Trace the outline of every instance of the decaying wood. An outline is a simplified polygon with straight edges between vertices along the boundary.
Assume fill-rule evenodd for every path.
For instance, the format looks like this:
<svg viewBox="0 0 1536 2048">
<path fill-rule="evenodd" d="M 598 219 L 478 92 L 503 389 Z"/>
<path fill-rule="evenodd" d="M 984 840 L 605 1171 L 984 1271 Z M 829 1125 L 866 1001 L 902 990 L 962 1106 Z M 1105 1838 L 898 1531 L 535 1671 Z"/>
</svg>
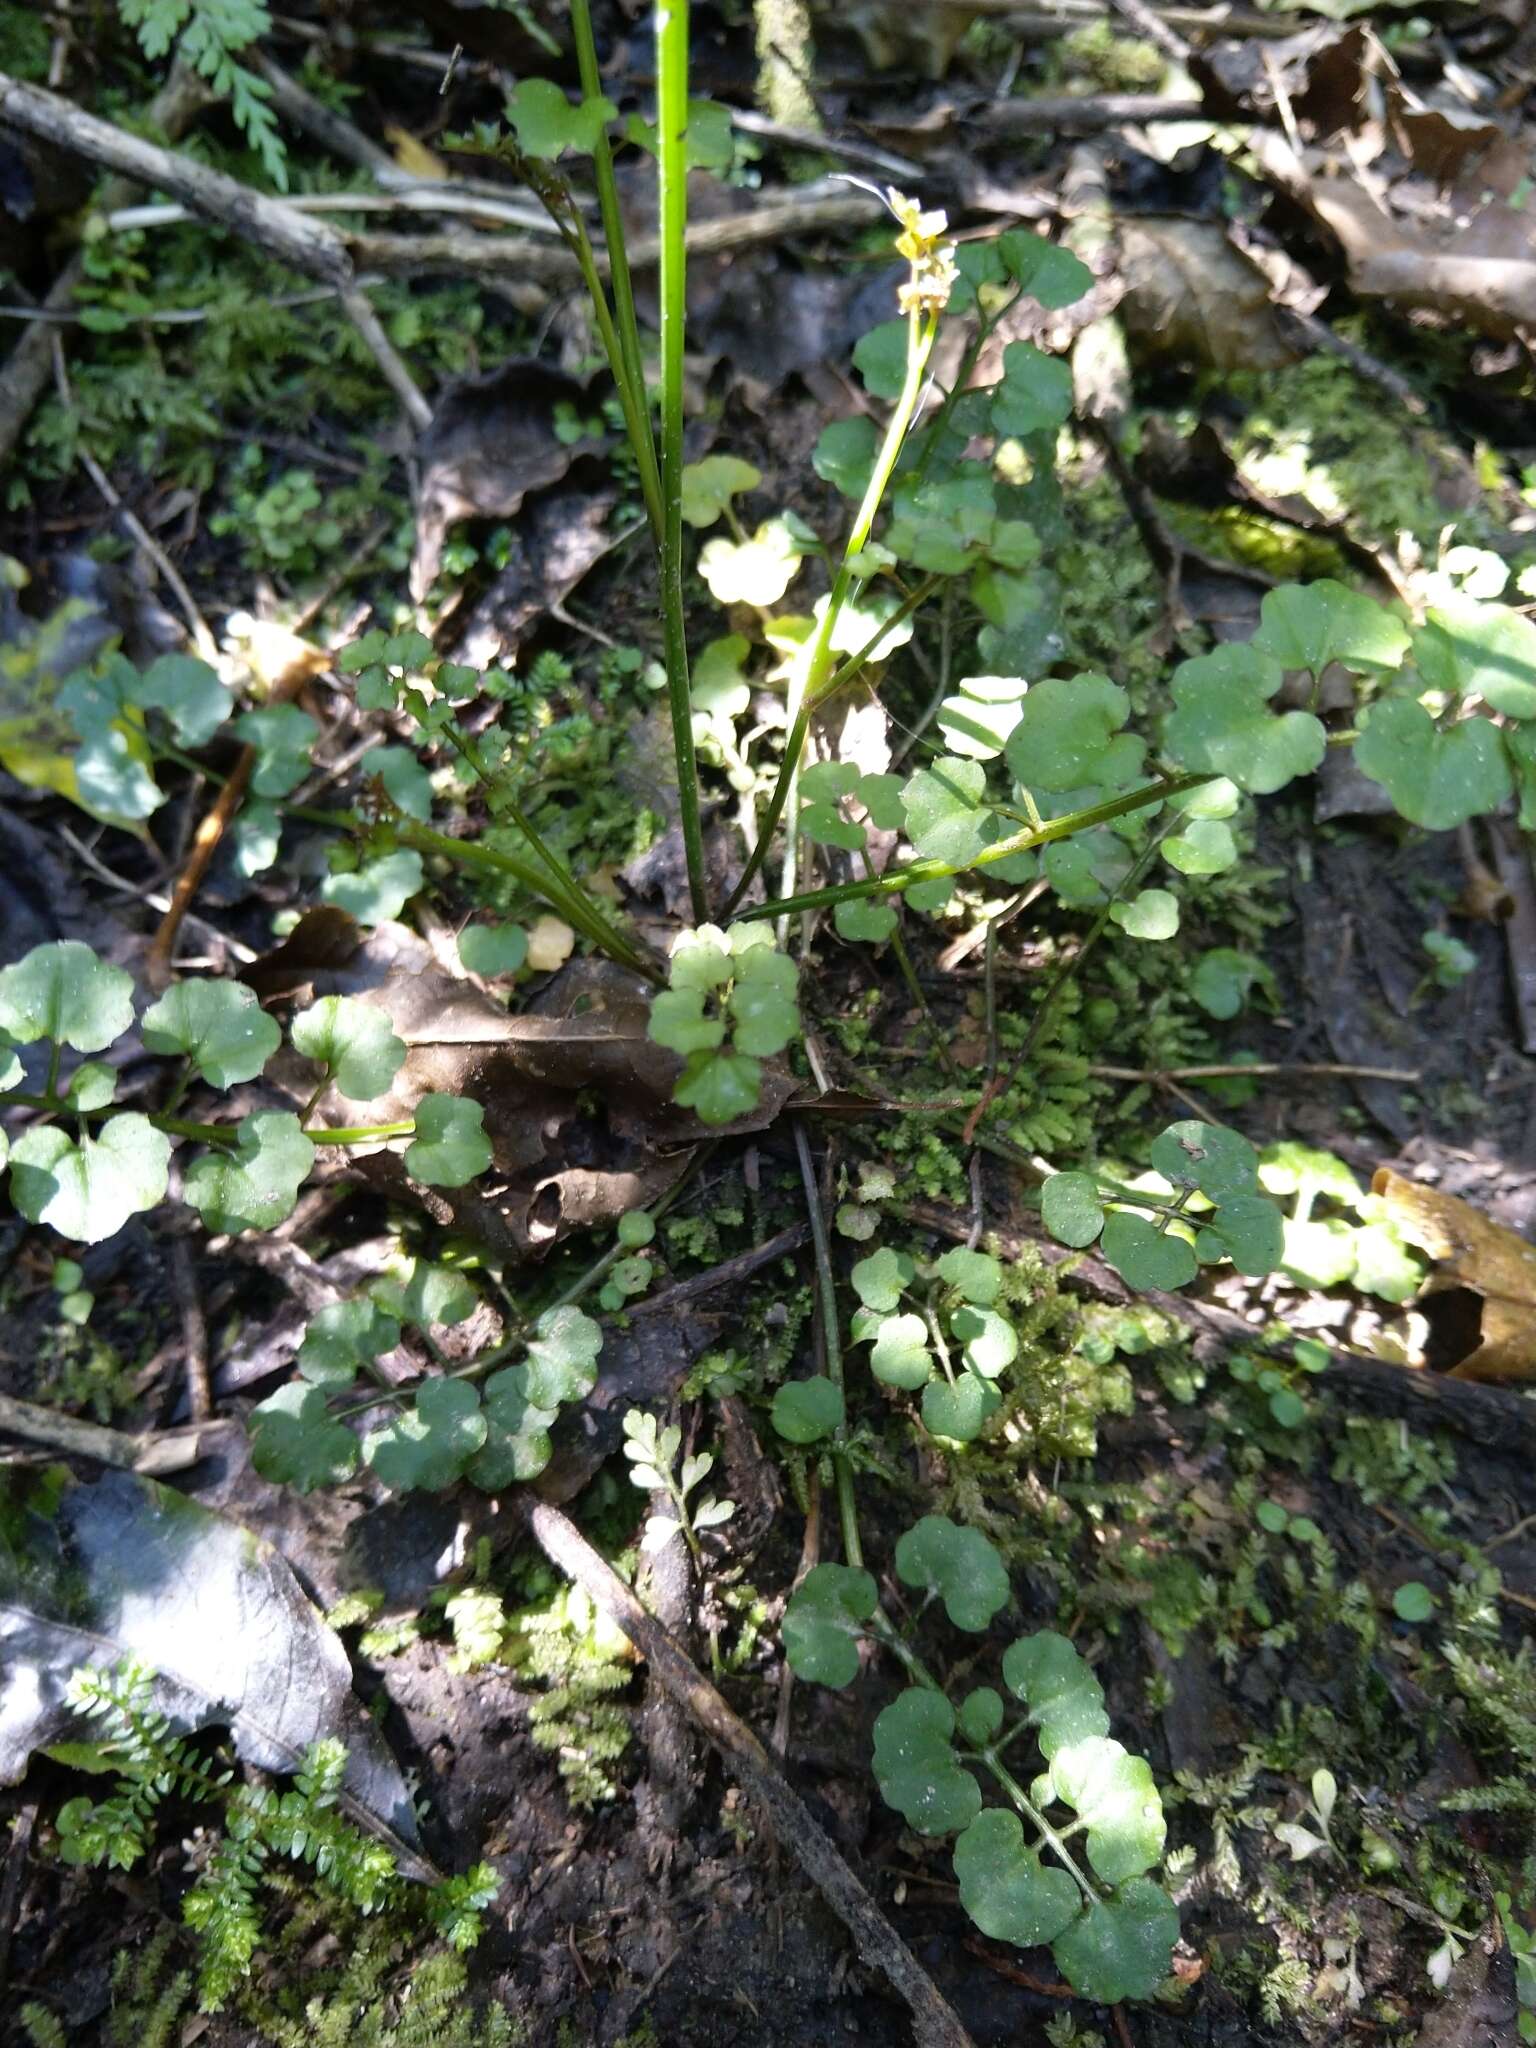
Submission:
<svg viewBox="0 0 1536 2048">
<path fill-rule="evenodd" d="M 206 1422 L 191 1428 L 136 1435 L 76 1419 L 54 1409 L 0 1394 L 0 1432 L 146 1476 L 162 1476 L 187 1469 L 215 1448 L 222 1434 L 237 1425 L 231 1422 Z"/>
<path fill-rule="evenodd" d="M 604 1616 L 620 1627 L 648 1665 L 655 1680 L 686 1707 L 707 1737 L 729 1762 L 750 1796 L 766 1811 L 777 1839 L 797 1860 L 847 1926 L 866 1965 L 881 1972 L 911 2008 L 921 2048 L 974 2048 L 969 2033 L 812 1814 L 779 1772 L 763 1745 L 576 1527 L 561 1511 L 521 1495 L 517 1505 L 529 1529 L 549 1560 L 588 1595 Z"/>
</svg>

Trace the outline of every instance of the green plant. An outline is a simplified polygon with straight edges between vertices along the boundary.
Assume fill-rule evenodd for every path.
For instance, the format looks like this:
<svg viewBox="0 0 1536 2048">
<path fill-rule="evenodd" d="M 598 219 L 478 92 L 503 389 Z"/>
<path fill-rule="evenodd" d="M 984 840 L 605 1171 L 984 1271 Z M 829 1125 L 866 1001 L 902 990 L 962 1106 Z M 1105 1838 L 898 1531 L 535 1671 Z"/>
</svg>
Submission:
<svg viewBox="0 0 1536 2048">
<path fill-rule="evenodd" d="M 311 1867 L 317 1885 L 366 1914 L 377 1909 L 400 1890 L 393 1855 L 383 1843 L 365 1835 L 337 1810 L 347 1755 L 342 1743 L 326 1738 L 310 1744 L 288 1792 L 235 1781 L 233 1771 L 210 1769 L 153 1705 L 153 1674 L 129 1661 L 111 1672 L 85 1666 L 72 1676 L 66 1694 L 71 1705 L 101 1731 L 92 1745 L 97 1766 L 116 1774 L 116 1788 L 107 1799 L 71 1798 L 56 1815 L 60 1855 L 66 1863 L 130 1869 L 147 1854 L 157 1807 L 170 1796 L 216 1807 L 221 1814 L 220 1831 L 203 1870 L 183 1901 L 183 1916 L 198 1938 L 197 1991 L 202 2010 L 220 2011 L 247 1973 L 263 1930 L 259 1893 L 268 1860 L 284 1856 Z M 463 1876 L 446 1880 L 426 1895 L 426 1915 L 450 1945 L 467 1949 L 479 1938 L 482 1911 L 499 1889 L 495 1874 L 483 1865 Z"/>
<path fill-rule="evenodd" d="M 688 1497 L 714 1467 L 712 1453 L 691 1453 L 677 1463 L 682 1441 L 681 1431 L 674 1425 L 660 1428 L 655 1417 L 631 1408 L 623 1418 L 624 1454 L 630 1461 L 630 1483 L 648 1494 L 664 1494 L 671 1508 L 649 1516 L 642 1540 L 642 1551 L 653 1556 L 681 1533 L 697 1565 L 702 1561 L 699 1533 L 723 1525 L 734 1514 L 735 1503 L 709 1494 L 690 1504 Z"/>
<path fill-rule="evenodd" d="M 288 188 L 286 159 L 265 81 L 237 61 L 237 56 L 269 31 L 272 22 L 264 0 L 115 0 L 122 21 L 136 33 L 145 55 L 155 60 L 175 49 L 177 59 L 209 81 L 214 92 L 229 99 L 233 117 L 257 154 L 268 177 L 280 192 Z"/>
<path fill-rule="evenodd" d="M 1518 2030 L 1521 2041 L 1527 2043 L 1536 2042 L 1536 1932 L 1515 1917 L 1510 1896 L 1506 1891 L 1495 1895 L 1494 1904 L 1515 1965 L 1515 1987 L 1518 2007 Z"/>
</svg>

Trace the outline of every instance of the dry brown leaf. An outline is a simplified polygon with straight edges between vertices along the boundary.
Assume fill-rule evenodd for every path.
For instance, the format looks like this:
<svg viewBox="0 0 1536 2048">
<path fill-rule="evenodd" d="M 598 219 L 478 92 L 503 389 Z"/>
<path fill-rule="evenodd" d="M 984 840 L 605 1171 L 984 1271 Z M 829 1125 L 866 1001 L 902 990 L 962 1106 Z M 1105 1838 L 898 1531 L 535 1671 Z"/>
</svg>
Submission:
<svg viewBox="0 0 1536 2048">
<path fill-rule="evenodd" d="M 1482 1296 L 1480 1345 L 1453 1369 L 1453 1377 L 1490 1382 L 1536 1380 L 1536 1247 L 1460 1198 L 1425 1187 L 1383 1167 L 1373 1176 L 1373 1192 L 1384 1200 L 1389 1217 L 1407 1240 L 1427 1252 L 1437 1264 L 1423 1291 L 1427 1294 L 1460 1287 Z"/>
<path fill-rule="evenodd" d="M 1284 341 L 1276 324 L 1268 279 L 1233 246 L 1220 226 L 1186 219 L 1145 217 L 1120 224 L 1121 272 L 1126 286 L 1119 313 L 1134 349 L 1225 370 L 1279 367 L 1294 360 L 1295 352 Z"/>
<path fill-rule="evenodd" d="M 449 174 L 446 164 L 433 150 L 399 124 L 387 123 L 383 132 L 400 169 L 414 177 L 435 181 L 445 181 Z"/>
</svg>

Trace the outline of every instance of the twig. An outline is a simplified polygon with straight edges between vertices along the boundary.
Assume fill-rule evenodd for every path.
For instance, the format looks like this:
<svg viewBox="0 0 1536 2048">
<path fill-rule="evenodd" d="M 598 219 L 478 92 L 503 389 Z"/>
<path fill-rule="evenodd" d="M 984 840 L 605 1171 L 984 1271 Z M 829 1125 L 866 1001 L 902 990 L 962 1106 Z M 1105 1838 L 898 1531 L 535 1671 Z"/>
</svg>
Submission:
<svg viewBox="0 0 1536 2048">
<path fill-rule="evenodd" d="M 171 1240 L 170 1253 L 171 1274 L 182 1328 L 188 1411 L 194 1425 L 208 1421 L 213 1414 L 209 1379 L 207 1325 L 196 1283 L 195 1267 L 186 1237 L 177 1237 Z"/>
<path fill-rule="evenodd" d="M 975 2048 L 968 2032 L 814 1817 L 780 1773 L 762 1744 L 575 1526 L 561 1511 L 521 1494 L 516 1506 L 543 1552 L 624 1633 L 649 1665 L 653 1678 L 687 1709 L 710 1741 L 739 1772 L 746 1790 L 766 1811 L 777 1839 L 791 1852 L 849 1930 L 864 1963 L 880 1971 L 907 2002 L 914 2016 L 916 2038 L 924 2048 Z"/>
<path fill-rule="evenodd" d="M 1418 1082 L 1423 1078 L 1418 1071 L 1353 1065 L 1343 1063 L 1255 1062 L 1182 1067 L 1165 1070 L 1136 1069 L 1094 1064 L 1088 1071 L 1095 1077 L 1138 1083 L 1161 1084 L 1182 1081 L 1293 1075 L 1381 1080 L 1406 1084 Z"/>
<path fill-rule="evenodd" d="M 808 1503 L 800 1558 L 791 1588 L 792 1595 L 820 1560 L 821 1507 L 821 1489 L 815 1465 L 807 1464 Z M 787 1753 L 790 1731 L 791 1704 L 794 1684 L 794 1672 L 786 1657 L 781 1673 L 771 1744 L 774 1755 L 782 1761 Z"/>
<path fill-rule="evenodd" d="M 196 212 L 246 239 L 295 270 L 334 286 L 391 388 L 403 397 L 403 386 L 411 384 L 407 370 L 370 310 L 360 320 L 354 268 L 345 240 L 335 229 L 287 203 L 259 193 L 177 151 L 163 149 L 78 108 L 65 99 L 0 73 L 0 121 L 147 185 L 172 193 Z M 418 408 L 426 403 L 417 392 L 416 405 L 406 407 L 411 418 L 419 426 Z"/>
<path fill-rule="evenodd" d="M 131 539 L 147 555 L 179 603 L 199 655 L 209 663 L 217 658 L 217 644 L 186 583 L 165 552 L 122 499 L 98 461 L 83 445 L 76 450 L 79 460 Z M 53 372 L 60 403 L 67 412 L 73 412 L 73 399 L 66 369 L 61 339 L 56 333 L 50 337 Z"/>
<path fill-rule="evenodd" d="M 1170 24 L 1167 19 L 1157 13 L 1142 0 L 1110 0 L 1111 10 L 1119 14 L 1138 34 L 1179 65 L 1186 65 L 1193 52 L 1190 44 Z"/>
<path fill-rule="evenodd" d="M 148 1476 L 176 1473 L 198 1462 L 234 1423 L 227 1421 L 211 1421 L 189 1428 L 135 1435 L 73 1418 L 54 1409 L 0 1394 L 0 1432 Z"/>
<path fill-rule="evenodd" d="M 23 1806 L 16 1817 L 4 1862 L 3 1876 L 0 1880 L 0 1992 L 7 1981 L 10 1949 L 38 1806 L 35 1800 Z"/>
<path fill-rule="evenodd" d="M 994 101 L 978 109 L 973 118 L 978 126 L 993 136 L 1088 134 L 1124 125 L 1141 125 L 1198 120 L 1205 114 L 1202 102 L 1188 97 L 1107 94 L 1080 98 L 1043 98 Z"/>
<path fill-rule="evenodd" d="M 653 1296 L 633 1303 L 627 1312 L 633 1316 L 672 1312 L 695 1300 L 737 1283 L 776 1259 L 799 1249 L 810 1235 L 810 1224 L 802 1223 L 790 1226 L 751 1250 L 726 1261 L 707 1272 L 683 1280 Z"/>
<path fill-rule="evenodd" d="M 266 53 L 259 50 L 254 53 L 254 65 L 266 81 L 274 109 L 334 155 L 378 176 L 397 168 L 388 150 L 362 133 L 352 122 L 317 99 Z"/>
<path fill-rule="evenodd" d="M 900 179 L 919 180 L 925 175 L 923 167 L 910 160 L 866 141 L 783 124 L 754 111 L 731 108 L 732 126 L 742 132 L 809 153 L 834 157 Z"/>
</svg>

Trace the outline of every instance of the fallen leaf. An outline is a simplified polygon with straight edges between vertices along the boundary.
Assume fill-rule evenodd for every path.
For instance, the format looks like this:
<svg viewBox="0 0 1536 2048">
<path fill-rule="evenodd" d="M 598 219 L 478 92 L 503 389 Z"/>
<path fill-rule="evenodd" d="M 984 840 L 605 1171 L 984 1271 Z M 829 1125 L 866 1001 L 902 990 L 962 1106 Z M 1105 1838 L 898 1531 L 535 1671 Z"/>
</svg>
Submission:
<svg viewBox="0 0 1536 2048">
<path fill-rule="evenodd" d="M 1150 217 L 1124 221 L 1120 230 L 1121 266 L 1125 289 L 1119 312 L 1133 345 L 1142 352 L 1227 370 L 1277 367 L 1294 360 L 1294 352 L 1282 339 L 1271 303 L 1271 286 L 1261 271 L 1235 248 L 1219 225 L 1195 220 Z"/>
<path fill-rule="evenodd" d="M 373 1723 L 352 1691 L 352 1672 L 342 1644 L 304 1594 L 284 1557 L 250 1530 L 139 1474 L 113 1472 L 55 1495 L 51 1483 L 16 1466 L 0 1475 L 7 1538 L 0 1546 L 0 1785 L 19 1781 L 33 1752 L 57 1742 L 79 1724 L 64 1700 L 68 1678 L 81 1665 L 110 1666 L 130 1656 L 156 1673 L 156 1704 L 178 1732 L 228 1725 L 239 1757 L 258 1768 L 292 1775 L 309 1743 L 331 1736 L 346 1742 L 349 1760 L 340 1803 L 351 1817 L 388 1841 L 406 1874 L 427 1879 L 436 1874 L 422 1855 L 410 1791 Z"/>
<path fill-rule="evenodd" d="M 1491 1382 L 1536 1380 L 1536 1246 L 1460 1198 L 1414 1183 L 1383 1167 L 1373 1176 L 1372 1191 L 1385 1202 L 1388 1217 L 1406 1239 L 1428 1253 L 1437 1263 L 1423 1294 L 1464 1287 L 1482 1297 L 1480 1345 L 1452 1369 L 1452 1377 Z"/>
<path fill-rule="evenodd" d="M 436 576 L 449 526 L 469 517 L 510 518 L 519 511 L 527 494 L 562 479 L 579 452 L 592 452 L 604 444 L 598 439 L 562 440 L 556 431 L 555 409 L 561 402 L 578 407 L 587 403 L 583 383 L 539 361 L 518 358 L 485 375 L 453 385 L 440 400 L 420 443 L 421 474 L 417 497 L 417 539 L 410 572 L 410 590 L 418 601 L 424 599 Z"/>
<path fill-rule="evenodd" d="M 448 169 L 441 157 L 401 125 L 386 122 L 383 132 L 397 164 L 401 170 L 414 177 L 435 181 L 443 181 L 449 176 Z"/>
</svg>

